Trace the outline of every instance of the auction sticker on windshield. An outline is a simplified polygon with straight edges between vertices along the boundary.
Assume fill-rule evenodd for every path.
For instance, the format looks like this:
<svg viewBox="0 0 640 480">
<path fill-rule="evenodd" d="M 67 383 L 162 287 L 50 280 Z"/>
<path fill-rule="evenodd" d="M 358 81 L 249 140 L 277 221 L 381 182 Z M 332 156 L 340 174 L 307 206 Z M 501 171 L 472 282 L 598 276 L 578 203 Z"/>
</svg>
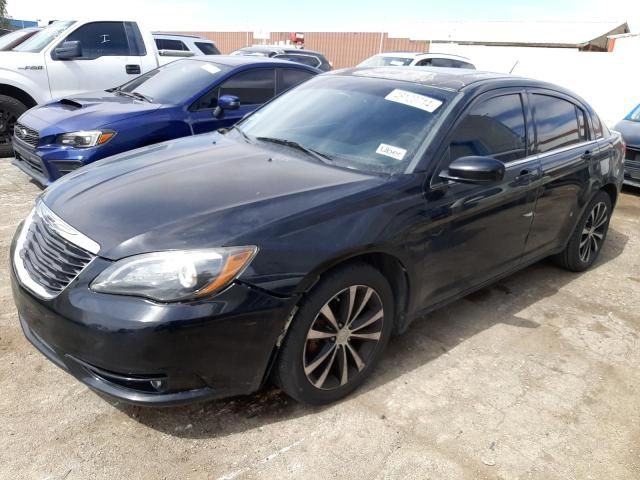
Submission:
<svg viewBox="0 0 640 480">
<path fill-rule="evenodd" d="M 400 89 L 395 89 L 384 98 L 387 100 L 392 101 L 416 108 L 432 113 L 444 103 L 439 100 L 423 95 Z"/>
<path fill-rule="evenodd" d="M 393 158 L 397 160 L 402 160 L 406 154 L 407 151 L 404 149 L 395 147 L 384 143 L 380 144 L 375 153 L 387 156 Z"/>
</svg>

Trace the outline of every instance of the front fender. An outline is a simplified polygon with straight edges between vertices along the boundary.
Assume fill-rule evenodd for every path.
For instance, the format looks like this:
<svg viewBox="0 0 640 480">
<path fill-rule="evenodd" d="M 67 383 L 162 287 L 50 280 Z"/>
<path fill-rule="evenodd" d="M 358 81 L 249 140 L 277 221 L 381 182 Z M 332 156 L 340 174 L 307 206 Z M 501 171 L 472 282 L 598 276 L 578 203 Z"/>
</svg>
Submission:
<svg viewBox="0 0 640 480">
<path fill-rule="evenodd" d="M 0 67 L 0 87 L 5 86 L 20 90 L 30 96 L 37 104 L 41 104 L 51 99 L 46 69 L 36 70 L 27 69 L 18 71 L 4 67 Z"/>
</svg>

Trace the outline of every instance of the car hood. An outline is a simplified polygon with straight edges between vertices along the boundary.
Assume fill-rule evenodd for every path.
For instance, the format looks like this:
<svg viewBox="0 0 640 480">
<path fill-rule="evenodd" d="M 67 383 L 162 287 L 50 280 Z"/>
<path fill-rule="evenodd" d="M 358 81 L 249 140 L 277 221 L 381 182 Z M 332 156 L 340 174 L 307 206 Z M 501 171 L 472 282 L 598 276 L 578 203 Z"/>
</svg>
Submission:
<svg viewBox="0 0 640 480">
<path fill-rule="evenodd" d="M 102 160 L 68 175 L 45 191 L 43 198 L 48 207 L 76 229 L 100 244 L 99 255 L 111 259 L 152 251 L 232 245 L 239 241 L 249 244 L 252 239 L 251 233 L 284 219 L 311 209 L 317 209 L 336 200 L 382 184 L 387 178 L 326 165 L 282 148 L 250 143 L 213 133 L 165 142 Z"/>
<path fill-rule="evenodd" d="M 19 121 L 25 125 L 38 131 L 41 136 L 73 131 L 100 128 L 123 119 L 145 114 L 160 109 L 162 105 L 138 100 L 104 91 L 98 91 L 65 97 L 31 109 L 22 116 Z"/>
<path fill-rule="evenodd" d="M 627 120 L 622 120 L 613 128 L 622 134 L 624 140 L 627 145 L 640 148 L 640 122 L 633 121 Z"/>
</svg>

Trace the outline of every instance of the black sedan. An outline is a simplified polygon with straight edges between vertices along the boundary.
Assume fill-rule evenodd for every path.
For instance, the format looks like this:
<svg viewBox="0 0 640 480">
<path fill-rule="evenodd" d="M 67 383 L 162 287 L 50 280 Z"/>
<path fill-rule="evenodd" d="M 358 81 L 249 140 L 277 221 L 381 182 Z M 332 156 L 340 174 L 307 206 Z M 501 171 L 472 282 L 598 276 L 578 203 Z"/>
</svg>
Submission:
<svg viewBox="0 0 640 480">
<path fill-rule="evenodd" d="M 623 177 L 623 148 L 620 136 L 607 130 L 589 105 L 571 92 L 546 83 L 489 73 L 391 67 L 345 70 L 316 77 L 272 101 L 226 133 L 207 134 L 163 143 L 106 159 L 73 173 L 45 191 L 17 233 L 11 248 L 13 293 L 25 335 L 42 353 L 95 390 L 132 403 L 163 405 L 255 392 L 269 378 L 296 400 L 318 405 L 334 401 L 353 391 L 370 375 L 392 333 L 402 332 L 421 315 L 551 255 L 565 269 L 578 272 L 591 267 L 602 249 Z"/>
<path fill-rule="evenodd" d="M 615 126 L 615 130 L 621 133 L 626 145 L 625 174 L 624 183 L 636 187 L 640 187 L 640 104 L 635 109 L 630 112 L 626 117 Z"/>
</svg>

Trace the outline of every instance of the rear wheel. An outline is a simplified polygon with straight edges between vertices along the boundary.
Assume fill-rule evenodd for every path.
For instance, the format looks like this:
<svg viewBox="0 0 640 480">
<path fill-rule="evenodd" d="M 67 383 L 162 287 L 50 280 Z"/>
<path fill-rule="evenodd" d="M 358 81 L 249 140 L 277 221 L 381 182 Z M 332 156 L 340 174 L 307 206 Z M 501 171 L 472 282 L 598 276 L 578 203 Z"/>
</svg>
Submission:
<svg viewBox="0 0 640 480">
<path fill-rule="evenodd" d="M 589 204 L 577 225 L 567 246 L 564 251 L 554 257 L 555 262 L 566 269 L 577 272 L 586 270 L 595 262 L 601 251 L 605 241 L 612 211 L 612 204 L 609 196 L 605 191 L 600 191 Z"/>
<path fill-rule="evenodd" d="M 13 154 L 12 141 L 13 131 L 18 118 L 28 109 L 23 103 L 12 97 L 4 95 L 0 95 L 0 158 L 12 156 Z"/>
<path fill-rule="evenodd" d="M 359 264 L 342 268 L 326 276 L 308 295 L 302 302 L 281 349 L 274 371 L 274 380 L 283 391 L 298 401 L 310 404 L 323 404 L 335 401 L 351 393 L 367 378 L 380 358 L 389 338 L 393 325 L 393 296 L 387 281 L 379 271 L 369 265 Z"/>
</svg>

